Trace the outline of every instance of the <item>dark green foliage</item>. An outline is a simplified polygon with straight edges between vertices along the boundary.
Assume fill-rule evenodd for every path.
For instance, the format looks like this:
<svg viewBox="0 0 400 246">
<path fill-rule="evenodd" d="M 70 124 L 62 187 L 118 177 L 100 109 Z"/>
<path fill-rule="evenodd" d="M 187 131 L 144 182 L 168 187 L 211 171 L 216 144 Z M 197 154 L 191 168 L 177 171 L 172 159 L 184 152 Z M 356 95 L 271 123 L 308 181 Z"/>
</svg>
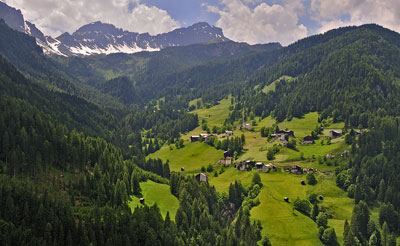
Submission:
<svg viewBox="0 0 400 246">
<path fill-rule="evenodd" d="M 256 245 L 261 238 L 260 229 L 255 222 L 251 224 L 249 210 L 240 208 L 243 199 L 247 194 L 240 183 L 231 184 L 229 191 L 229 198 L 224 198 L 220 199 L 217 195 L 214 187 L 210 187 L 206 182 L 198 182 L 192 177 L 186 177 L 176 173 L 171 173 L 171 192 L 179 197 L 180 203 L 175 219 L 178 230 L 183 231 L 189 240 L 197 240 L 202 237 L 208 243 L 215 245 L 231 245 L 232 242 L 237 243 L 244 242 L 248 245 Z M 233 217 L 229 216 L 221 217 L 222 211 L 229 211 L 234 214 L 238 210 L 234 224 L 232 223 Z M 235 209 L 232 209 L 231 203 L 233 203 Z"/>
<path fill-rule="evenodd" d="M 233 203 L 235 206 L 235 208 L 238 208 L 242 203 L 247 193 L 246 189 L 244 188 L 240 181 L 235 180 L 235 183 L 229 185 L 229 192 L 228 196 L 229 198 L 229 202 Z"/>
<path fill-rule="evenodd" d="M 327 228 L 328 226 L 328 219 L 326 214 L 322 212 L 320 212 L 316 219 L 316 222 L 319 228 L 320 227 Z"/>
<path fill-rule="evenodd" d="M 262 137 L 266 137 L 270 138 L 271 136 L 272 133 L 273 135 L 275 131 L 273 127 L 264 127 L 264 126 L 260 129 L 261 135 Z"/>
<path fill-rule="evenodd" d="M 272 245 L 268 237 L 266 236 L 264 236 L 261 243 L 262 245 L 263 246 L 272 246 Z"/>
<path fill-rule="evenodd" d="M 386 222 L 391 232 L 392 230 L 393 232 L 398 230 L 398 226 L 399 218 L 398 214 L 394 208 L 392 204 L 383 204 L 380 209 L 379 214 L 379 222 L 380 226 L 384 226 L 382 225 Z"/>
<path fill-rule="evenodd" d="M 259 184 L 257 185 L 262 186 L 261 178 L 259 174 L 260 173 L 255 172 L 253 175 L 252 182 L 252 184 Z"/>
<path fill-rule="evenodd" d="M 236 136 L 230 137 L 221 141 L 217 138 L 213 136 L 211 136 L 208 142 L 208 144 L 216 148 L 217 149 L 221 149 L 227 151 L 231 153 L 237 153 L 237 155 L 238 155 L 242 154 L 243 150 L 243 146 L 245 145 L 245 138 L 243 134 L 241 137 Z"/>
<path fill-rule="evenodd" d="M 310 217 L 315 221 L 316 221 L 317 217 L 318 216 L 320 211 L 319 212 L 319 207 L 317 203 L 314 203 L 313 208 L 312 208 Z"/>
<path fill-rule="evenodd" d="M 268 148 L 267 154 L 267 158 L 268 160 L 272 160 L 276 157 L 274 157 L 276 153 L 278 153 L 280 150 L 279 146 L 275 144 L 273 147 Z"/>
<path fill-rule="evenodd" d="M 321 241 L 325 244 L 323 245 L 332 246 L 337 246 L 340 244 L 337 241 L 336 233 L 335 232 L 334 228 L 328 227 L 330 228 L 325 229 L 322 236 Z"/>
<path fill-rule="evenodd" d="M 315 36 L 304 39 L 278 51 L 283 58 L 271 66 L 253 76 L 249 81 L 249 90 L 235 94 L 244 108 L 250 109 L 248 114 L 253 113 L 257 116 L 265 117 L 271 114 L 279 121 L 293 117 L 300 117 L 309 112 L 317 111 L 321 113 L 320 121 L 330 116 L 336 121 L 343 121 L 348 125 L 356 127 L 372 127 L 368 121 L 371 115 L 376 116 L 395 116 L 399 114 L 399 108 L 390 105 L 399 105 L 399 97 L 400 89 L 396 81 L 400 73 L 400 60 L 398 56 L 400 52 L 400 35 L 376 25 L 365 25 L 360 27 L 344 28 L 333 30 L 323 35 Z M 270 91 L 266 94 L 260 91 L 265 85 L 271 83 L 284 75 L 288 75 L 296 78 L 290 82 L 283 79 L 277 83 L 274 91 Z M 260 90 L 254 91 L 254 85 L 259 85 Z M 231 115 L 237 115 L 234 111 Z"/>
<path fill-rule="evenodd" d="M 317 180 L 314 173 L 313 172 L 309 172 L 306 177 L 307 181 L 307 182 L 309 185 L 313 185 L 317 184 Z"/>
<path fill-rule="evenodd" d="M 134 162 L 138 164 L 138 166 L 144 170 L 150 171 L 157 174 L 162 177 L 168 178 L 170 177 L 170 173 L 169 162 L 163 163 L 161 159 L 150 159 L 146 160 L 143 156 L 139 156 L 135 158 L 134 157 Z"/>
<path fill-rule="evenodd" d="M 308 216 L 310 216 L 311 208 L 311 203 L 306 199 L 302 199 L 298 198 L 294 201 L 293 205 L 294 209 L 295 209 L 304 214 Z"/>
<path fill-rule="evenodd" d="M 141 97 L 137 92 L 132 81 L 127 77 L 123 76 L 124 77 L 118 77 L 114 79 L 108 81 L 98 86 L 101 91 L 106 94 L 108 94 L 112 96 L 117 99 L 124 104 L 128 104 L 139 103 L 142 101 Z"/>
<path fill-rule="evenodd" d="M 369 213 L 368 205 L 363 201 L 362 200 L 359 204 L 355 205 L 351 221 L 351 228 L 355 236 L 362 242 L 368 240 L 368 232 L 367 228 L 370 216 Z"/>
<path fill-rule="evenodd" d="M 360 227 L 364 227 L 368 222 L 365 204 L 362 200 L 370 204 L 376 201 L 382 202 L 379 215 L 379 222 L 381 226 L 386 222 L 392 232 L 399 232 L 399 213 L 400 205 L 399 200 L 400 194 L 397 188 L 399 184 L 398 181 L 399 166 L 397 161 L 400 148 L 399 141 L 400 137 L 398 131 L 399 126 L 397 118 L 390 117 L 372 118 L 368 121 L 375 127 L 373 129 L 360 135 L 355 141 L 359 147 L 354 150 L 352 159 L 348 166 L 348 169 L 345 169 L 338 174 L 337 179 L 338 186 L 347 190 L 350 196 L 355 198 L 355 202 L 361 204 L 363 202 L 364 212 L 360 213 L 360 208 L 357 204 L 357 215 L 352 215 L 358 217 L 362 214 L 365 214 L 359 218 L 364 222 L 357 223 Z M 357 230 L 353 227 L 353 233 L 362 242 L 368 241 L 372 234 L 365 233 L 366 228 Z M 364 233 L 356 234 L 360 231 L 364 231 Z"/>
</svg>

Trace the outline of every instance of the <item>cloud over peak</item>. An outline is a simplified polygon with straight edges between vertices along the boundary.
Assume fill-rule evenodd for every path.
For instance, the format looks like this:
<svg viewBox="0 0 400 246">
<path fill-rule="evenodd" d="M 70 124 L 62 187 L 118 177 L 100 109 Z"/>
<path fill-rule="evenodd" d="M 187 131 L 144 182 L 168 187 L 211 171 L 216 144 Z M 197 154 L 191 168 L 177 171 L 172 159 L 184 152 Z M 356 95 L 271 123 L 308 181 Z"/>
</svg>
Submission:
<svg viewBox="0 0 400 246">
<path fill-rule="evenodd" d="M 263 2 L 262 3 L 251 1 L 254 7 L 249 6 L 249 0 L 222 0 L 221 3 L 223 7 L 219 7 L 205 4 L 208 10 L 220 16 L 215 25 L 222 28 L 226 37 L 234 40 L 247 42 L 251 44 L 260 43 L 274 42 L 278 41 L 285 45 L 307 36 L 307 28 L 303 25 L 298 23 L 299 17 L 304 11 L 304 7 L 300 1 L 286 1 L 281 4 L 273 4 L 269 5 Z"/>
<path fill-rule="evenodd" d="M 66 30 L 71 33 L 83 25 L 96 21 L 100 21 L 113 24 L 123 29 L 139 33 L 148 32 L 153 35 L 170 31 L 180 26 L 179 22 L 173 19 L 166 11 L 155 6 L 150 6 L 143 4 L 138 0 L 84 0 L 66 1 L 44 0 L 6 0 L 7 4 L 21 10 L 27 20 L 34 22 L 46 35 L 57 36 Z"/>
<path fill-rule="evenodd" d="M 313 19 L 319 23 L 321 27 L 316 32 L 324 32 L 328 30 L 342 26 L 367 24 L 368 23 L 375 23 L 398 32 L 400 31 L 400 1 L 396 0 L 332 0 L 328 1 L 322 0 L 311 0 L 310 15 Z"/>
</svg>

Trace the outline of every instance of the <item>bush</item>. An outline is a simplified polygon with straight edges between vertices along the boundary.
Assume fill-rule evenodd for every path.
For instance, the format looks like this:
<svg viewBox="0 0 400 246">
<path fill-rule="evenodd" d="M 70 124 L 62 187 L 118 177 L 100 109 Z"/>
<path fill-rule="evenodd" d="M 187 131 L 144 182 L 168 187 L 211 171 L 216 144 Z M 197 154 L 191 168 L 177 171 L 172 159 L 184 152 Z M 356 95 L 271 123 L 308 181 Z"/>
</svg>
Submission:
<svg viewBox="0 0 400 246">
<path fill-rule="evenodd" d="M 294 208 L 300 212 L 308 216 L 310 215 L 311 209 L 311 205 L 309 201 L 305 199 L 301 199 L 297 198 L 294 202 Z"/>
<path fill-rule="evenodd" d="M 307 178 L 307 182 L 309 185 L 313 185 L 317 184 L 317 179 L 315 177 L 314 173 L 310 172 L 309 172 L 306 177 Z"/>
<path fill-rule="evenodd" d="M 339 245 L 337 241 L 337 237 L 334 228 L 328 228 L 324 230 L 321 240 L 324 244 L 324 245 L 331 246 L 335 246 Z"/>
<path fill-rule="evenodd" d="M 269 150 L 268 148 L 267 156 L 268 161 L 269 160 L 273 160 L 274 158 L 274 152 L 271 148 Z"/>
<path fill-rule="evenodd" d="M 316 221 L 318 226 L 320 227 L 327 228 L 328 226 L 328 219 L 326 214 L 322 212 L 321 211 L 317 217 Z"/>
<path fill-rule="evenodd" d="M 264 246 L 271 246 L 272 245 L 268 237 L 266 236 L 264 236 L 262 240 L 262 241 L 261 245 Z"/>
<path fill-rule="evenodd" d="M 308 201 L 309 200 L 311 204 L 318 203 L 318 198 L 316 194 L 315 193 L 311 193 L 308 197 Z"/>
<path fill-rule="evenodd" d="M 259 173 L 255 172 L 252 179 L 252 183 L 255 184 L 259 184 L 257 185 L 262 186 L 261 179 Z"/>
</svg>

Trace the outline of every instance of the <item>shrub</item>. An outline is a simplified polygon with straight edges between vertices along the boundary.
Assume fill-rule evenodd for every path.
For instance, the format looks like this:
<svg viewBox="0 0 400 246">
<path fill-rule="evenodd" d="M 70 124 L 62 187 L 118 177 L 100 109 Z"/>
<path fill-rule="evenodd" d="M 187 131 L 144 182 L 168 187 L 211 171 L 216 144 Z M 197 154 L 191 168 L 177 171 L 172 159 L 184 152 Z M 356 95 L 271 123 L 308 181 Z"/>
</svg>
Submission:
<svg viewBox="0 0 400 246">
<path fill-rule="evenodd" d="M 307 177 L 307 182 L 309 185 L 313 185 L 317 184 L 317 179 L 315 177 L 314 173 L 310 172 L 308 173 L 306 179 Z"/>
<path fill-rule="evenodd" d="M 297 198 L 294 202 L 294 208 L 300 212 L 308 216 L 310 215 L 311 209 L 311 205 L 309 201 L 305 199 L 301 199 Z"/>
</svg>

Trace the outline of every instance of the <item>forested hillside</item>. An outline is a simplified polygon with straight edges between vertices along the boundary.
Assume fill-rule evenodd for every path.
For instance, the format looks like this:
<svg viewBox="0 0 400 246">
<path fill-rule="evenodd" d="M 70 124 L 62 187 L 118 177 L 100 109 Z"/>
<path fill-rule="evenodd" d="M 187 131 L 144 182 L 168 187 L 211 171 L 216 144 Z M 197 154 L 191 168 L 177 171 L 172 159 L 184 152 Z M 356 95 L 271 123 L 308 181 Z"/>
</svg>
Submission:
<svg viewBox="0 0 400 246">
<path fill-rule="evenodd" d="M 325 34 L 311 37 L 300 41 L 282 50 L 283 58 L 278 62 L 269 68 L 255 76 L 250 82 L 251 86 L 259 84 L 256 97 L 251 88 L 246 95 L 246 106 L 257 115 L 274 115 L 279 122 L 286 118 L 299 117 L 308 112 L 316 111 L 321 112 L 321 120 L 331 116 L 337 121 L 345 121 L 346 125 L 366 127 L 372 127 L 368 123 L 368 119 L 371 114 L 382 116 L 395 116 L 399 114 L 399 82 L 399 73 L 400 35 L 391 31 L 375 25 L 365 25 L 357 28 L 351 27 L 330 31 Z M 289 82 L 282 79 L 276 86 L 275 90 L 265 93 L 260 92 L 262 88 L 285 74 L 295 78 L 293 81 Z"/>
<path fill-rule="evenodd" d="M 235 225 L 230 223 L 233 218 L 219 216 L 230 205 L 225 201 L 220 201 L 212 187 L 207 184 L 200 184 L 191 177 L 177 177 L 179 181 L 173 194 L 179 198 L 182 204 L 174 223 L 168 216 L 163 219 L 157 206 L 134 209 L 133 214 L 126 204 L 131 195 L 141 195 L 139 183 L 149 179 L 162 183 L 168 183 L 170 174 L 168 164 L 161 164 L 162 172 L 158 172 L 157 162 L 140 158 L 125 158 L 119 148 L 99 137 L 91 137 L 79 131 L 86 120 L 78 118 L 68 121 L 75 114 L 88 117 L 95 112 L 95 108 L 86 112 L 84 108 L 78 113 L 57 107 L 56 101 L 72 110 L 75 106 L 68 104 L 69 95 L 46 91 L 26 79 L 8 63 L 2 59 L 1 82 L 1 116 L 0 121 L 1 149 L 0 155 L 1 203 L 0 221 L 1 225 L 1 241 L 6 245 L 124 245 L 139 244 L 186 245 L 193 241 L 222 245 L 244 241 L 245 236 L 249 245 L 255 245 L 260 238 L 259 226 L 250 223 L 248 212 L 240 216 L 248 231 L 234 235 Z M 84 100 L 75 98 L 74 102 L 88 105 Z M 166 121 L 158 127 L 169 127 Z M 108 124 L 115 124 L 109 116 Z M 92 135 L 102 135 L 94 131 Z M 147 172 L 142 169 L 150 170 L 156 173 Z M 88 122 L 94 127 L 96 123 Z M 199 217 L 201 222 L 194 220 Z"/>
</svg>

